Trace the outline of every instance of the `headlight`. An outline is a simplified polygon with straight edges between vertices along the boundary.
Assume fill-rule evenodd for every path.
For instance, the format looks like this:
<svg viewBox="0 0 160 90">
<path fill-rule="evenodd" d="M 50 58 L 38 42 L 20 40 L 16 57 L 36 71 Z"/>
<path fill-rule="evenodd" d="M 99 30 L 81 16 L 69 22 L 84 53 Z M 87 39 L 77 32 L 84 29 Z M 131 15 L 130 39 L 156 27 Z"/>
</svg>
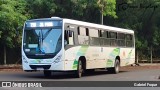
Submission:
<svg viewBox="0 0 160 90">
<path fill-rule="evenodd" d="M 22 56 L 22 59 L 24 63 L 28 63 L 27 58 L 26 60 L 25 56 Z"/>
<path fill-rule="evenodd" d="M 62 55 L 58 55 L 60 56 L 57 56 L 55 60 L 54 59 L 53 63 L 57 63 L 61 61 Z"/>
</svg>

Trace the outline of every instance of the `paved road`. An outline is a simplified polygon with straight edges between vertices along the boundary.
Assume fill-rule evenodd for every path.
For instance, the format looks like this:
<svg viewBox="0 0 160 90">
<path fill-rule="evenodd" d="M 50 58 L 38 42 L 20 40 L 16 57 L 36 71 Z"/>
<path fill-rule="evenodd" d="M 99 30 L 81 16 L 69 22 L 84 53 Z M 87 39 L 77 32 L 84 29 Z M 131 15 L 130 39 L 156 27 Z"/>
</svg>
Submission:
<svg viewBox="0 0 160 90">
<path fill-rule="evenodd" d="M 0 88 L 2 90 L 159 90 L 160 88 L 159 87 L 155 88 L 149 87 L 138 87 L 140 88 L 136 87 L 53 87 L 55 88 L 51 87 L 53 88 Z"/>
<path fill-rule="evenodd" d="M 155 68 L 153 69 L 147 69 L 125 70 L 120 70 L 122 71 L 118 74 L 113 74 L 109 73 L 106 71 L 100 70 L 102 71 L 97 71 L 94 73 L 90 74 L 86 74 L 81 78 L 73 78 L 72 75 L 73 77 L 72 73 L 63 73 L 61 72 L 53 73 L 53 76 L 49 78 L 45 78 L 43 75 L 43 72 L 30 72 L 16 71 L 8 72 L 10 71 L 4 72 L 0 72 L 0 81 L 160 81 L 160 79 L 158 79 L 160 74 L 160 70 Z M 48 87 L 44 88 L 45 87 L 41 88 L 0 88 L 0 90 L 17 90 L 21 89 L 26 90 L 98 90 L 134 90 L 159 90 L 160 88 L 158 87 L 153 88 L 151 87 L 143 87 L 145 88 L 139 87 L 140 88 L 136 87 Z"/>
<path fill-rule="evenodd" d="M 47 78 L 43 76 L 43 72 L 25 72 L 21 71 L 15 72 L 0 72 L 0 81 L 160 81 L 160 79 L 158 79 L 160 75 L 160 70 L 158 69 L 145 69 L 141 70 L 129 70 L 131 71 L 125 70 L 122 71 L 118 74 L 113 74 L 106 72 L 108 71 L 100 70 L 95 72 L 91 74 L 86 74 L 81 78 L 73 78 L 73 73 L 57 72 L 53 73 L 52 77 L 48 78 Z"/>
</svg>

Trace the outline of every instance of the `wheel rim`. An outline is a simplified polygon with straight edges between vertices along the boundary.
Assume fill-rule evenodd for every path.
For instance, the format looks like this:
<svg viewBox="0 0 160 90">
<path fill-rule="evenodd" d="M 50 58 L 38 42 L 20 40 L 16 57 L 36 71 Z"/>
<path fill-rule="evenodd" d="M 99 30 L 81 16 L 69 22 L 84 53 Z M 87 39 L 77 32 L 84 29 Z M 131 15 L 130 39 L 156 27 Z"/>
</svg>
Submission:
<svg viewBox="0 0 160 90">
<path fill-rule="evenodd" d="M 116 67 L 115 68 L 117 74 L 119 71 L 119 62 L 120 61 L 116 60 Z"/>
<path fill-rule="evenodd" d="M 79 61 L 79 65 L 78 70 L 79 77 L 83 76 L 82 75 L 83 70 L 81 61 Z"/>
</svg>

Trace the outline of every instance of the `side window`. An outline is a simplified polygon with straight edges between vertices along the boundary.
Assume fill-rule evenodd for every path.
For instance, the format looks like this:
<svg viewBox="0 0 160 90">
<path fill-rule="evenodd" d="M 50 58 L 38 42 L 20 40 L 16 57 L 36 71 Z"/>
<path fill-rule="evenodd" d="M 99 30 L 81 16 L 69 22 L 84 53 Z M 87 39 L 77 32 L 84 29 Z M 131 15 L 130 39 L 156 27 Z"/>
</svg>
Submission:
<svg viewBox="0 0 160 90">
<path fill-rule="evenodd" d="M 117 33 L 115 32 L 111 32 L 110 33 L 109 32 L 110 38 L 115 39 L 117 38 Z"/>
<path fill-rule="evenodd" d="M 64 42 L 64 44 L 67 45 L 67 44 L 70 45 L 74 45 L 74 32 L 70 30 L 65 30 L 65 34 L 64 39 L 65 37 Z"/>
<path fill-rule="evenodd" d="M 109 32 L 110 44 L 112 46 L 117 46 L 117 32 Z"/>
<path fill-rule="evenodd" d="M 89 30 L 90 29 L 86 28 L 86 36 L 89 36 Z"/>
<path fill-rule="evenodd" d="M 125 46 L 125 34 L 123 33 L 118 33 L 117 38 L 117 42 L 118 46 Z"/>
<path fill-rule="evenodd" d="M 123 39 L 124 41 L 125 37 L 125 34 L 123 33 L 118 33 L 118 39 Z"/>
<path fill-rule="evenodd" d="M 79 30 L 79 35 L 86 36 L 86 28 L 82 27 L 79 27 L 78 32 Z"/>
<path fill-rule="evenodd" d="M 102 36 L 102 37 L 107 38 L 107 31 L 105 31 L 101 30 Z"/>
<path fill-rule="evenodd" d="M 90 36 L 89 34 L 90 38 L 90 45 L 100 45 L 99 30 L 93 29 L 89 29 L 89 32 Z"/>
<path fill-rule="evenodd" d="M 126 47 L 133 47 L 134 46 L 133 39 L 133 35 L 129 34 L 126 34 Z"/>
<path fill-rule="evenodd" d="M 93 37 L 99 37 L 98 30 L 94 29 L 89 29 L 89 33 L 90 35 L 88 36 Z"/>
<path fill-rule="evenodd" d="M 82 27 L 78 27 L 78 40 L 79 44 L 84 45 L 89 45 L 89 32 L 88 28 Z"/>
<path fill-rule="evenodd" d="M 99 30 L 99 32 L 100 40 L 99 40 L 101 45 L 104 46 L 102 45 L 106 46 L 110 46 L 110 39 L 108 39 L 108 31 L 103 30 Z"/>
</svg>

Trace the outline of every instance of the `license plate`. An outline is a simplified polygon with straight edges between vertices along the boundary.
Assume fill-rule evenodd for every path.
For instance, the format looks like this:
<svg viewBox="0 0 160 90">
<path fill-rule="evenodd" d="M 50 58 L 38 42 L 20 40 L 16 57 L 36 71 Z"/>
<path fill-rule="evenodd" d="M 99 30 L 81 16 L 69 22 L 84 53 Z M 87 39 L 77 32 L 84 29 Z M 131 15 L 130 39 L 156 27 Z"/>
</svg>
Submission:
<svg viewBox="0 0 160 90">
<path fill-rule="evenodd" d="M 44 68 L 37 68 L 37 70 L 44 70 Z"/>
</svg>

